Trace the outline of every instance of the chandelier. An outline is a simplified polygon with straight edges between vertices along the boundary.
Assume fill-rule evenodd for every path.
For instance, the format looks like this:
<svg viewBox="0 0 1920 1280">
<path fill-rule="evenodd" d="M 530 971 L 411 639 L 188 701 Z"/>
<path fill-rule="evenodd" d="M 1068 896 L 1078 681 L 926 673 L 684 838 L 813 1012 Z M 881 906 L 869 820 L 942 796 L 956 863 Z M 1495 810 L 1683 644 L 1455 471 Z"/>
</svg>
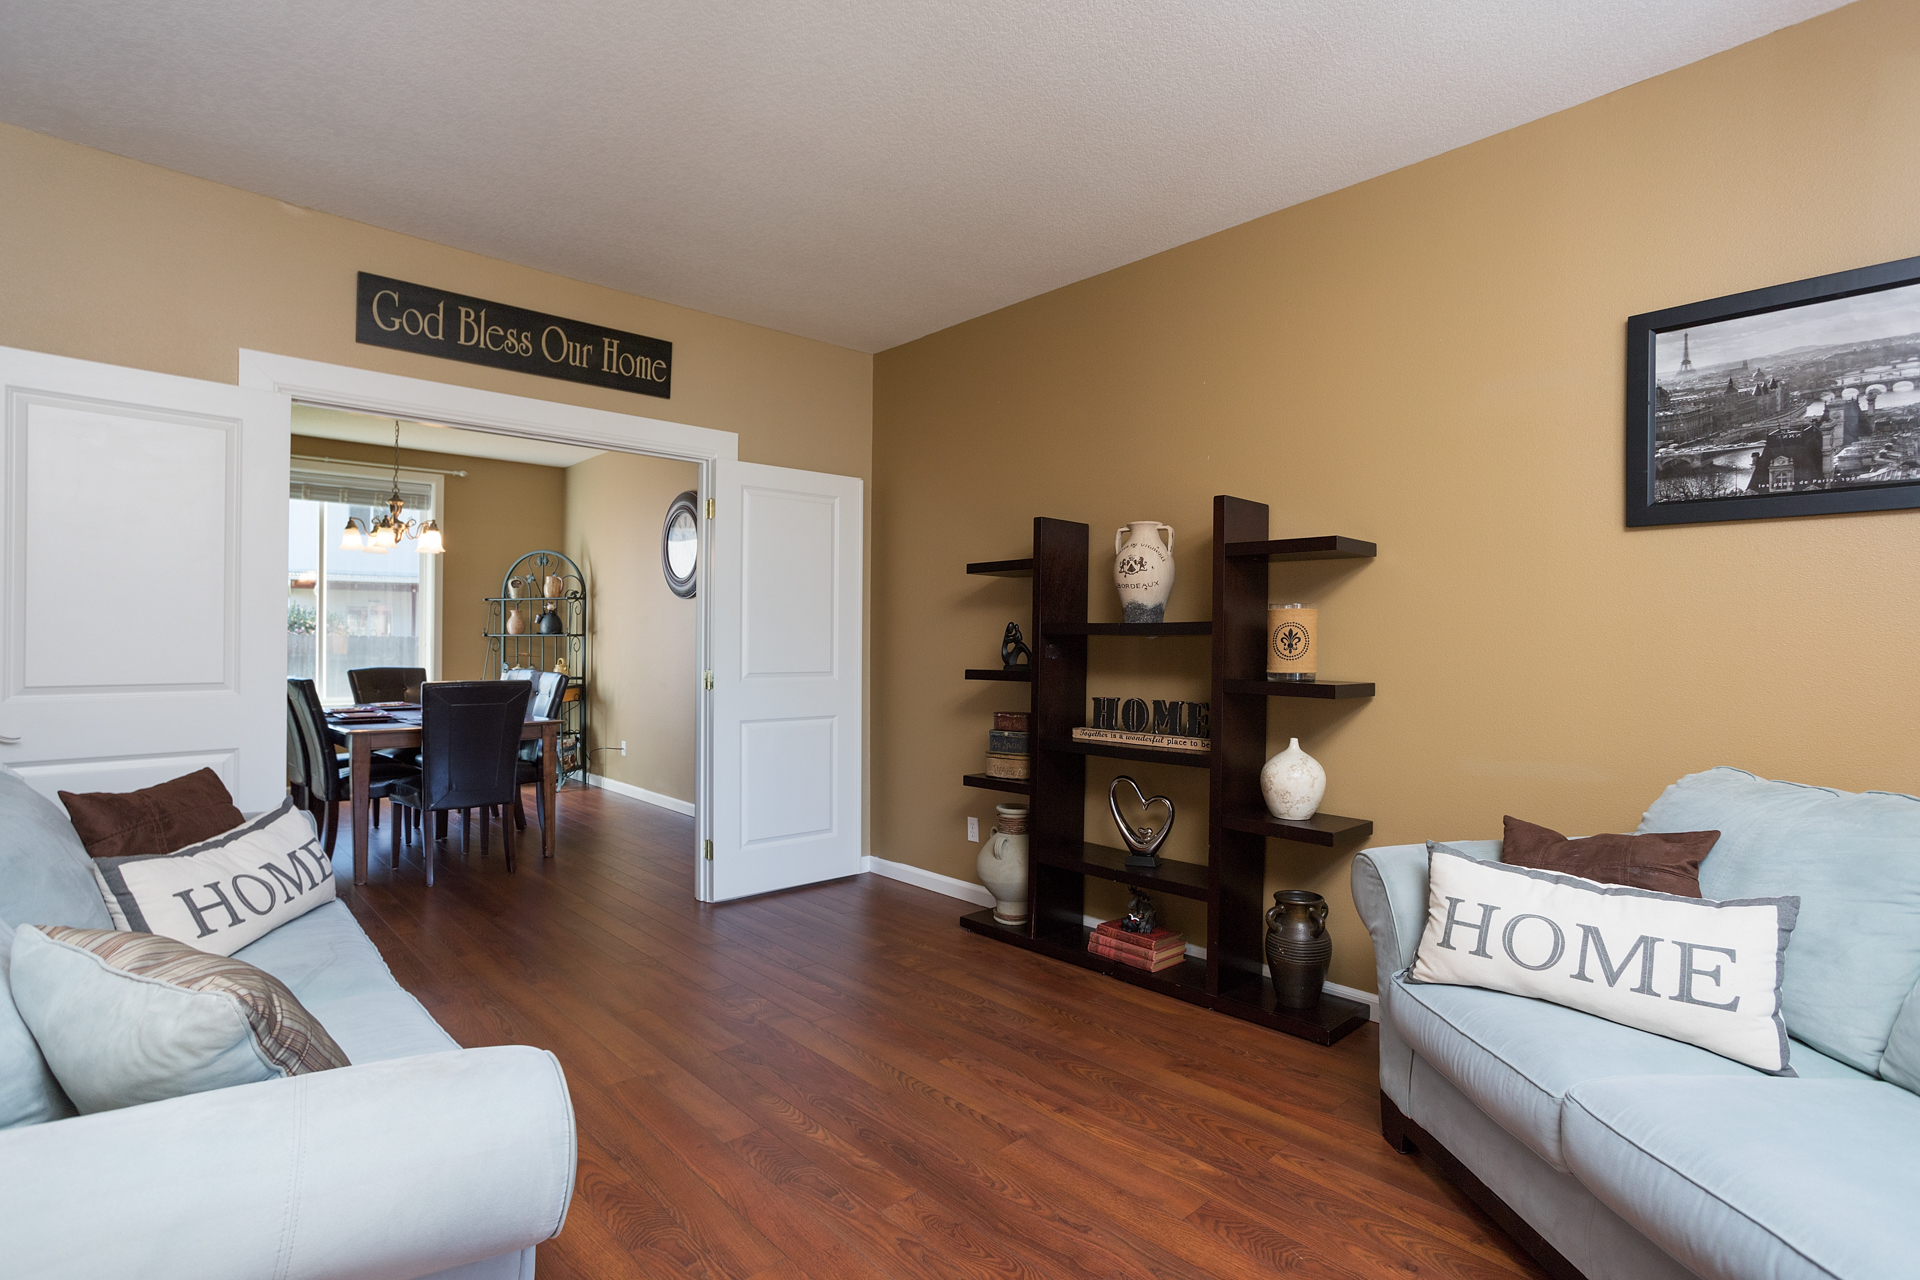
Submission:
<svg viewBox="0 0 1920 1280">
<path fill-rule="evenodd" d="M 364 525 L 359 518 L 350 516 L 345 524 L 339 549 L 384 554 L 391 552 L 404 538 L 415 538 L 419 554 L 444 554 L 441 532 L 435 520 L 417 521 L 400 519 L 405 502 L 398 490 L 400 463 L 400 422 L 395 419 L 394 466 L 391 495 L 388 500 L 389 513 Z"/>
</svg>

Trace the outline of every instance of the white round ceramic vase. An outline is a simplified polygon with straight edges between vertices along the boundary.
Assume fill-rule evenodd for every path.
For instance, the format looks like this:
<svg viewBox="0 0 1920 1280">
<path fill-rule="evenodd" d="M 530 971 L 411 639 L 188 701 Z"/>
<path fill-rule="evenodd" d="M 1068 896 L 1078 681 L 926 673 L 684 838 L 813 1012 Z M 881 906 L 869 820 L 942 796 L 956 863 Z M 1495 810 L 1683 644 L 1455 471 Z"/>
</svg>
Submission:
<svg viewBox="0 0 1920 1280">
<path fill-rule="evenodd" d="M 1290 739 L 1287 749 L 1270 758 L 1263 767 L 1260 776 L 1261 789 L 1267 809 L 1275 818 L 1298 821 L 1312 817 L 1317 811 L 1325 792 L 1326 776 L 1324 767 L 1299 747 L 1298 739 Z"/>
<path fill-rule="evenodd" d="M 995 898 L 994 917 L 997 923 L 1012 925 L 1026 924 L 1029 912 L 1028 885 L 1028 838 L 1026 833 L 1027 806 L 997 805 L 999 821 L 980 847 L 975 868 L 980 881 Z"/>
<path fill-rule="evenodd" d="M 1114 581 L 1121 601 L 1124 623 L 1156 623 L 1164 621 L 1164 611 L 1176 578 L 1173 554 L 1174 531 L 1171 526 L 1152 521 L 1135 521 L 1116 530 Z"/>
</svg>

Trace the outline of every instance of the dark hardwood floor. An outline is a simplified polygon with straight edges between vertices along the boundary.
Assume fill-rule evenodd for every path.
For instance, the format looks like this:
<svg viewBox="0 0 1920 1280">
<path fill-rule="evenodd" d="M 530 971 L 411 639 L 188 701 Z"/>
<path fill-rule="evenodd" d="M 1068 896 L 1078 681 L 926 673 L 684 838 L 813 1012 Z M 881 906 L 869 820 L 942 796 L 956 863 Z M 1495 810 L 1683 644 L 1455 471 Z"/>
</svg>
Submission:
<svg viewBox="0 0 1920 1280">
<path fill-rule="evenodd" d="M 966 904 L 871 875 L 712 908 L 692 898 L 692 820 L 598 790 L 563 792 L 557 859 L 522 856 L 510 877 L 500 856 L 443 854 L 434 888 L 425 887 L 417 849 L 394 876 L 379 842 L 370 885 L 342 892 L 403 983 L 463 1045 L 521 1042 L 553 1049 L 566 1071 L 580 1129 L 578 1187 L 563 1235 L 539 1250 L 541 1280 L 581 1276 L 806 1277 L 1209 1277 L 1540 1276 L 1528 1259 L 1424 1159 L 1395 1155 L 1378 1135 L 1374 1027 L 1324 1049 L 973 936 L 957 927 Z"/>
</svg>

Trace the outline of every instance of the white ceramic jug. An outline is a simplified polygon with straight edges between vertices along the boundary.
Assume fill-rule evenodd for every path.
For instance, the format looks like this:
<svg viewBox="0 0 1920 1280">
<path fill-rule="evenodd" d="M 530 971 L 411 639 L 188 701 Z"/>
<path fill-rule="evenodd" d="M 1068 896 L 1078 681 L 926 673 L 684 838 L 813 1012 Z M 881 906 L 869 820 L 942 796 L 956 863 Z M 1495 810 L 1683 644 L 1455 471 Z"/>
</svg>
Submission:
<svg viewBox="0 0 1920 1280">
<path fill-rule="evenodd" d="M 1124 623 L 1158 623 L 1164 621 L 1165 608 L 1174 583 L 1175 571 L 1173 556 L 1174 529 L 1170 526 L 1154 521 L 1135 521 L 1116 530 L 1114 581 L 1122 602 Z M 1160 536 L 1162 530 L 1165 534 L 1164 544 Z"/>
<path fill-rule="evenodd" d="M 977 876 L 995 899 L 994 918 L 998 923 L 1012 925 L 1026 924 L 1029 912 L 1028 885 L 1028 839 L 1026 832 L 1028 808 L 1021 805 L 999 805 L 996 810 L 1000 820 L 980 847 L 976 863 Z"/>
<path fill-rule="evenodd" d="M 1274 817 L 1287 820 L 1303 820 L 1312 817 L 1317 811 L 1326 787 L 1325 770 L 1315 759 L 1302 750 L 1295 738 L 1290 740 L 1288 748 L 1268 760 L 1260 773 L 1260 783 L 1265 804 Z"/>
</svg>

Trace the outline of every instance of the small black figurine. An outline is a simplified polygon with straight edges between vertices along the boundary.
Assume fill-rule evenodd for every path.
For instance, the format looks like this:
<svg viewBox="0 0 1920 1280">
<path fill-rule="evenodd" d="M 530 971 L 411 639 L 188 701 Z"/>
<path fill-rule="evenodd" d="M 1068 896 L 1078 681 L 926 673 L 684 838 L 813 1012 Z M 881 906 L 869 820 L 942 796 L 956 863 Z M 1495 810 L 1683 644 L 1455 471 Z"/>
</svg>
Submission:
<svg viewBox="0 0 1920 1280">
<path fill-rule="evenodd" d="M 1001 652 L 1004 669 L 1013 670 L 1028 666 L 1032 657 L 1032 652 L 1024 642 L 1021 631 L 1017 623 L 1009 622 L 1003 640 Z"/>
<path fill-rule="evenodd" d="M 1143 891 L 1136 888 L 1132 892 L 1128 908 L 1122 919 L 1121 926 L 1124 931 L 1137 934 L 1148 934 L 1153 932 L 1157 925 L 1156 911 L 1153 902 Z"/>
</svg>

